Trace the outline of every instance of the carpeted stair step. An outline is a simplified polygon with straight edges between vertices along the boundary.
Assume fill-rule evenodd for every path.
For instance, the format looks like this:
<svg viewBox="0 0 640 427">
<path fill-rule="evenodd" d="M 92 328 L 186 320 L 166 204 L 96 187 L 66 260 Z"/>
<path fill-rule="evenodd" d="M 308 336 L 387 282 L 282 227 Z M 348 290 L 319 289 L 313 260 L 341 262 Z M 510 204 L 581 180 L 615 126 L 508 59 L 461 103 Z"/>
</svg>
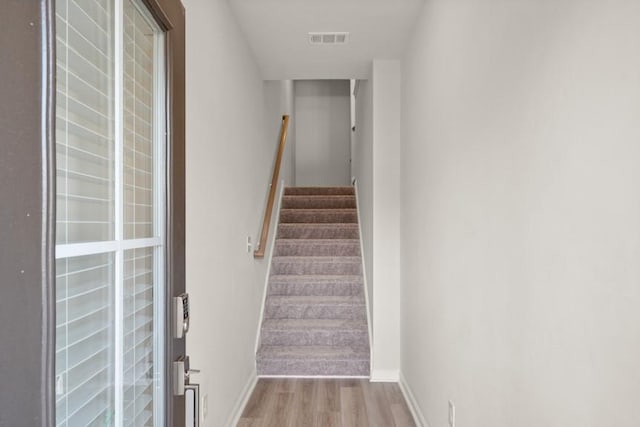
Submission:
<svg viewBox="0 0 640 427">
<path fill-rule="evenodd" d="M 257 354 L 257 368 L 261 375 L 317 376 L 322 375 L 349 376 L 368 376 L 370 369 L 369 346 L 356 347 L 306 346 L 261 346 Z"/>
<path fill-rule="evenodd" d="M 275 275 L 282 275 L 286 274 L 293 275 L 353 275 L 362 274 L 361 257 L 356 257 L 338 256 L 334 257 L 330 256 L 308 257 L 300 256 L 274 256 L 272 260 L 272 268 L 271 273 Z"/>
<path fill-rule="evenodd" d="M 266 301 L 264 317 L 267 319 L 346 319 L 366 321 L 366 314 L 364 300 L 359 296 L 269 296 Z"/>
<path fill-rule="evenodd" d="M 356 209 L 281 209 L 280 214 L 280 222 L 284 223 L 357 223 L 357 213 Z"/>
<path fill-rule="evenodd" d="M 333 276 L 329 275 L 272 275 L 269 282 L 268 295 L 274 295 L 325 296 L 329 295 L 338 296 L 360 296 L 362 299 L 363 291 L 363 278 L 359 275 L 350 276 L 344 275 Z"/>
<path fill-rule="evenodd" d="M 355 195 L 354 187 L 350 186 L 345 187 L 286 187 L 285 190 L 284 195 Z"/>
<path fill-rule="evenodd" d="M 368 376 L 370 368 L 370 351 L 356 199 L 353 187 L 287 187 L 282 201 L 260 334 L 260 346 L 255 358 L 258 376 Z"/>
<path fill-rule="evenodd" d="M 360 241 L 355 239 L 277 239 L 275 244 L 274 253 L 275 256 L 360 256 Z"/>
<path fill-rule="evenodd" d="M 280 223 L 278 226 L 277 237 L 281 239 L 359 239 L 359 235 L 358 224 L 316 224 L 294 223 L 286 224 Z"/>
<path fill-rule="evenodd" d="M 261 345 L 270 346 L 278 345 L 284 346 L 368 346 L 368 332 L 366 320 L 324 319 L 264 319 L 261 334 Z"/>
<path fill-rule="evenodd" d="M 355 196 L 347 195 L 287 195 L 283 197 L 281 208 L 286 209 L 356 209 L 356 200 Z"/>
</svg>

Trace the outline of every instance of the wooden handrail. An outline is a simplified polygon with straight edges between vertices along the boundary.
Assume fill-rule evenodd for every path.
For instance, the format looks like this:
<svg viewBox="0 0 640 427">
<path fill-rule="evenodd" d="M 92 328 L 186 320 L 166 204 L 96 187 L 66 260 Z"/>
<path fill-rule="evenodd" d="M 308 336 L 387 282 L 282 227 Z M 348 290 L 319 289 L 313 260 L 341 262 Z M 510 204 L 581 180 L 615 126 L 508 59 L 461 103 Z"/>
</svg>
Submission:
<svg viewBox="0 0 640 427">
<path fill-rule="evenodd" d="M 288 130 L 289 115 L 283 115 L 278 149 L 271 182 L 269 192 L 268 200 L 263 222 L 260 240 L 254 254 L 254 258 L 263 258 L 265 253 L 271 219 L 275 198 L 281 163 L 284 152 Z"/>
</svg>

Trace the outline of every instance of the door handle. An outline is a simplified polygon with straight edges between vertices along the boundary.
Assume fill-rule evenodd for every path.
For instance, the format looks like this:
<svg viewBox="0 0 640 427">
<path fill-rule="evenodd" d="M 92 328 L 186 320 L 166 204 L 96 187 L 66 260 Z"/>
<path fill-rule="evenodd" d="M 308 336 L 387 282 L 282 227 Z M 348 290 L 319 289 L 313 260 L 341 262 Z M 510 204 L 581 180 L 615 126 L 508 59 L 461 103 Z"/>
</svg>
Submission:
<svg viewBox="0 0 640 427">
<path fill-rule="evenodd" d="M 174 388 L 173 386 L 174 395 L 179 396 L 184 395 L 186 386 L 189 385 L 190 381 L 191 374 L 196 374 L 201 372 L 197 369 L 191 369 L 189 365 L 189 356 L 181 356 L 177 360 L 173 362 L 173 366 Z"/>
</svg>

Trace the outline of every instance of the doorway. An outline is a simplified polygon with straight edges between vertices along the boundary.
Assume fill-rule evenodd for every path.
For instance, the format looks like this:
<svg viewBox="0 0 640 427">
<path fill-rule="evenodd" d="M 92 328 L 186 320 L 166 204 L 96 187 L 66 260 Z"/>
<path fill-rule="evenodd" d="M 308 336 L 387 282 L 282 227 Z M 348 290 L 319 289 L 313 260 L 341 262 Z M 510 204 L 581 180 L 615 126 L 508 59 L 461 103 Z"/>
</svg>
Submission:
<svg viewBox="0 0 640 427">
<path fill-rule="evenodd" d="M 294 85 L 295 101 L 294 115 L 295 125 L 295 183 L 299 186 L 348 186 L 350 182 L 350 80 L 296 80 Z"/>
</svg>

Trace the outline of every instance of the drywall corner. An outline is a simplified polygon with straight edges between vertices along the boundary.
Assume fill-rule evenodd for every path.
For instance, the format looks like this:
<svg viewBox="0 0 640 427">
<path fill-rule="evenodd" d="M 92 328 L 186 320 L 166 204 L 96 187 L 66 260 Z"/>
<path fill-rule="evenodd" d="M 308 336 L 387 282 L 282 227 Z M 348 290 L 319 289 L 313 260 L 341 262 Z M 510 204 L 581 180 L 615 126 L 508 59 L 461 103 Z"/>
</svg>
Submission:
<svg viewBox="0 0 640 427">
<path fill-rule="evenodd" d="M 372 156 L 372 181 L 373 277 L 373 371 L 391 371 L 400 369 L 400 212 L 401 208 L 400 163 L 401 128 L 401 65 L 399 60 L 374 60 L 372 74 Z"/>
</svg>

